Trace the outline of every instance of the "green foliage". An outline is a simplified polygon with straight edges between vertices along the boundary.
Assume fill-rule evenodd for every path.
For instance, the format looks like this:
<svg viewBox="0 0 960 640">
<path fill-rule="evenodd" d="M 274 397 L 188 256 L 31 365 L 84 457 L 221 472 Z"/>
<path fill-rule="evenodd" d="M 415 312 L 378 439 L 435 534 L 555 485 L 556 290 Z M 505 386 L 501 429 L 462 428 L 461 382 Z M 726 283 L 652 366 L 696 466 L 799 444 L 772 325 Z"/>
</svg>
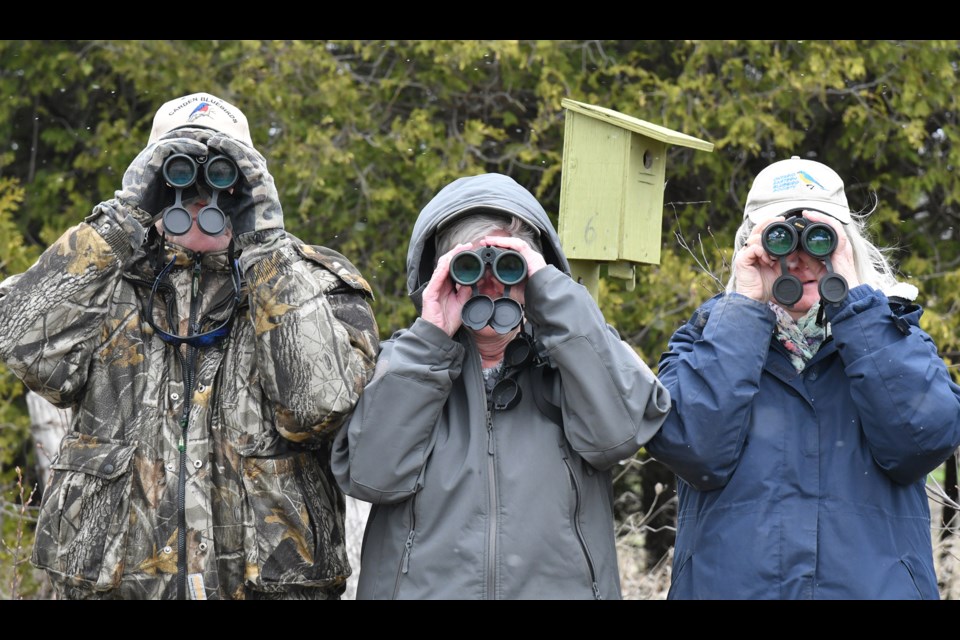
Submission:
<svg viewBox="0 0 960 640">
<path fill-rule="evenodd" d="M 24 389 L 22 384 L 4 365 L 0 364 L 0 487 L 9 486 L 15 479 L 12 465 L 29 461 L 32 456 L 28 445 L 29 423 L 22 401 Z M 38 247 L 26 247 L 22 237 L 18 232 L 15 221 L 17 210 L 24 197 L 24 192 L 15 179 L 0 177 L 0 279 L 25 270 L 36 258 L 39 253 Z"/>
<path fill-rule="evenodd" d="M 37 590 L 37 579 L 26 562 L 32 547 L 33 533 L 31 524 L 34 510 L 30 504 L 31 488 L 24 485 L 35 482 L 35 474 L 27 471 L 25 479 L 16 465 L 26 465 L 30 470 L 35 467 L 36 455 L 29 445 L 29 421 L 22 403 L 24 390 L 23 385 L 4 365 L 0 363 L 0 593 L 29 597 Z M 0 281 L 29 267 L 39 253 L 38 247 L 27 247 L 17 228 L 15 219 L 24 197 L 24 191 L 15 179 L 0 177 Z"/>
<path fill-rule="evenodd" d="M 377 316 L 384 336 L 413 319 L 405 288 L 406 244 L 418 211 L 440 187 L 458 176 L 485 171 L 507 172 L 535 193 L 553 215 L 558 211 L 565 96 L 610 108 L 716 143 L 714 154 L 677 147 L 668 149 L 663 262 L 657 269 L 641 266 L 637 289 L 618 298 L 644 300 L 622 307 L 605 302 L 605 310 L 647 358 L 662 350 L 666 333 L 646 326 L 652 317 L 685 316 L 698 296 L 680 296 L 669 253 L 688 266 L 694 257 L 678 238 L 710 238 L 711 252 L 731 244 L 751 177 L 769 162 L 795 154 L 826 161 L 848 180 L 848 193 L 855 208 L 877 207 L 873 218 L 878 241 L 897 247 L 892 255 L 924 293 L 929 312 L 943 329 L 945 352 L 957 352 L 956 282 L 949 277 L 960 260 L 955 227 L 959 199 L 956 101 L 958 48 L 955 41 L 301 41 L 134 40 L 128 41 L 0 41 L 0 133 L 12 143 L 0 152 L 0 170 L 19 179 L 25 190 L 24 211 L 15 221 L 26 246 L 43 247 L 114 192 L 128 163 L 145 142 L 156 106 L 173 96 L 206 89 L 240 104 L 250 119 L 254 141 L 267 157 L 281 193 L 288 228 L 306 240 L 339 249 L 357 264 L 375 287 Z"/>
</svg>

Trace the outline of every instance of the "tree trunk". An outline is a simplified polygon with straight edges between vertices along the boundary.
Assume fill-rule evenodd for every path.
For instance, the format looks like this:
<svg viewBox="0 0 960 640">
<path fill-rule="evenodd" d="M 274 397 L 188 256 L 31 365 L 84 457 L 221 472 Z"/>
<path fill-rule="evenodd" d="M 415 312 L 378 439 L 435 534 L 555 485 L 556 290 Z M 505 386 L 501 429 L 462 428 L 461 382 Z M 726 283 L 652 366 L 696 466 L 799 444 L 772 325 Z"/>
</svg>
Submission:
<svg viewBox="0 0 960 640">
<path fill-rule="evenodd" d="M 26 400 L 31 421 L 30 431 L 34 447 L 37 454 L 37 476 L 40 481 L 40 489 L 36 495 L 42 495 L 42 489 L 47 486 L 50 473 L 50 465 L 58 450 L 61 439 L 69 430 L 72 419 L 72 411 L 68 409 L 58 409 L 36 393 L 28 390 Z"/>
</svg>

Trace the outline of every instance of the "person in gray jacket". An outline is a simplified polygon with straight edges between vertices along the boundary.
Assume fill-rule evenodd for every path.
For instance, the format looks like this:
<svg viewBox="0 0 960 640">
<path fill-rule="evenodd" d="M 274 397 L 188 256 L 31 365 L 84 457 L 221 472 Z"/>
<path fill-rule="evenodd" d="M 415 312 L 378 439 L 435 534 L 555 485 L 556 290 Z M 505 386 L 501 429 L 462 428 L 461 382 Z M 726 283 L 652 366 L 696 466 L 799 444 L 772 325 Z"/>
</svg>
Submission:
<svg viewBox="0 0 960 640">
<path fill-rule="evenodd" d="M 541 204 L 511 177 L 492 173 L 457 179 L 442 189 L 422 210 L 415 224 L 407 254 L 408 290 L 420 317 L 382 343 L 373 379 L 368 383 L 351 418 L 334 442 L 331 468 L 344 493 L 373 504 L 365 530 L 357 599 L 619 599 L 621 594 L 615 542 L 611 469 L 637 452 L 659 429 L 670 407 L 669 394 L 648 367 L 603 316 L 587 289 L 573 280 L 557 234 Z"/>
</svg>

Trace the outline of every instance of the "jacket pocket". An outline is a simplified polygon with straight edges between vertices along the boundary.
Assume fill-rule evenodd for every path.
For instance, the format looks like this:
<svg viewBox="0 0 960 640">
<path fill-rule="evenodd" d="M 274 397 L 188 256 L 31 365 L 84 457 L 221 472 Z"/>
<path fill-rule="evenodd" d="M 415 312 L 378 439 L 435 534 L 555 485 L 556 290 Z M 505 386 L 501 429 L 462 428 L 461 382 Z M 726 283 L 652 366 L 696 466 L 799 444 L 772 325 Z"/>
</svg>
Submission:
<svg viewBox="0 0 960 640">
<path fill-rule="evenodd" d="M 693 557 L 693 553 L 687 553 L 679 557 L 674 556 L 674 568 L 672 572 L 671 582 L 666 599 L 689 599 L 693 597 L 691 586 L 692 585 Z"/>
<path fill-rule="evenodd" d="M 103 592 L 119 586 L 123 572 L 127 538 L 130 524 L 130 495 L 132 483 L 130 468 L 136 445 L 79 434 L 68 434 L 62 441 L 57 458 L 52 465 L 53 476 L 41 504 L 32 559 L 34 565 L 48 571 L 53 579 L 75 586 Z"/>
<path fill-rule="evenodd" d="M 916 598 L 920 599 L 935 600 L 941 599 L 935 580 L 927 579 L 927 572 L 923 570 L 923 562 L 917 562 L 917 559 L 908 554 L 900 557 L 900 564 L 905 570 L 909 577 L 909 583 L 915 591 Z M 897 598 L 902 599 L 907 596 L 898 595 Z"/>
<path fill-rule="evenodd" d="M 578 477 L 571 460 L 572 454 L 564 441 L 560 447 L 562 454 L 562 460 L 568 475 L 570 490 L 570 524 L 583 555 L 587 570 L 587 575 L 592 593 L 595 599 L 602 599 L 598 583 L 596 567 L 580 521 L 582 508 L 583 491 Z"/>
<path fill-rule="evenodd" d="M 242 459 L 245 495 L 244 544 L 246 559 L 246 581 L 252 587 L 263 591 L 282 590 L 289 586 L 325 586 L 345 585 L 349 570 L 345 544 L 345 499 L 319 461 L 329 455 L 329 450 L 321 449 L 278 458 L 246 457 Z"/>
<path fill-rule="evenodd" d="M 410 563 L 414 542 L 417 531 L 416 527 L 418 498 L 420 494 L 419 487 L 422 486 L 418 478 L 418 490 L 409 502 L 410 506 L 410 527 L 405 541 L 403 547 L 404 549 L 398 569 L 393 592 L 392 599 L 398 600 L 402 577 L 409 573 Z"/>
</svg>

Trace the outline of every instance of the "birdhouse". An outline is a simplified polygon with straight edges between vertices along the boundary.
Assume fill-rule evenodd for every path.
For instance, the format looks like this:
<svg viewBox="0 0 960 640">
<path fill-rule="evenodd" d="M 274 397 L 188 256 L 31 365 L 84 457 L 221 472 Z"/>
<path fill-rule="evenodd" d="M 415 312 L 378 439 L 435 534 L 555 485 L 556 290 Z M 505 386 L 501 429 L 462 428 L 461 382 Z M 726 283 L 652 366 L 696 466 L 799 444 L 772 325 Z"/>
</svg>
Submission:
<svg viewBox="0 0 960 640">
<path fill-rule="evenodd" d="M 560 104 L 566 109 L 558 232 L 565 253 L 575 269 L 598 272 L 600 263 L 608 263 L 608 275 L 630 279 L 630 290 L 635 282 L 635 263 L 659 264 L 660 254 L 667 144 L 673 144 L 711 152 L 714 144 L 605 108 L 565 99 Z M 595 273 L 585 279 L 595 280 Z"/>
</svg>

